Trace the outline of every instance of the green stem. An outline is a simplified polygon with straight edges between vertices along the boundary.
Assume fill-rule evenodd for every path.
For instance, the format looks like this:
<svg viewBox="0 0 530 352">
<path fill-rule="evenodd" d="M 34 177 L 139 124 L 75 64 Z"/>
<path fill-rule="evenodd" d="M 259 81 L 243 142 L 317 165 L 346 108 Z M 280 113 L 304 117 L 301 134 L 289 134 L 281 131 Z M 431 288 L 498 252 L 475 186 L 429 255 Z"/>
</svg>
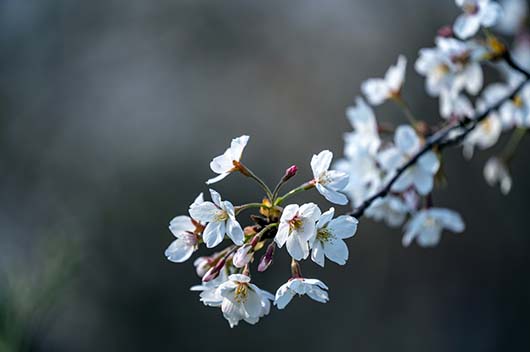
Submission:
<svg viewBox="0 0 530 352">
<path fill-rule="evenodd" d="M 518 127 L 513 132 L 502 154 L 502 158 L 504 159 L 507 164 L 512 160 L 521 142 L 526 134 L 528 130 L 524 128 Z"/>
<path fill-rule="evenodd" d="M 241 212 L 248 209 L 255 208 L 265 208 L 270 209 L 271 207 L 265 204 L 261 203 L 250 203 L 246 204 L 234 207 L 235 211 L 235 215 L 237 215 Z"/>
<path fill-rule="evenodd" d="M 279 224 L 277 223 L 272 223 L 266 226 L 255 235 L 254 237 L 256 237 L 260 238 L 267 232 L 271 229 L 275 227 L 278 227 Z"/>
<path fill-rule="evenodd" d="M 239 163 L 238 167 L 240 172 L 246 176 L 251 178 L 255 180 L 265 192 L 268 198 L 272 201 L 272 193 L 270 189 L 261 178 L 260 178 L 256 175 L 247 167 L 241 163 Z"/>
<path fill-rule="evenodd" d="M 397 104 L 403 111 L 407 119 L 411 125 L 412 125 L 415 129 L 418 122 L 411 110 L 409 105 L 408 104 L 402 97 L 398 95 L 399 96 L 395 96 L 393 100 L 397 103 Z"/>
<path fill-rule="evenodd" d="M 274 205 L 281 205 L 284 200 L 294 195 L 303 191 L 305 191 L 315 187 L 314 183 L 310 182 L 306 182 L 300 186 L 290 191 L 284 195 L 280 197 L 278 197 L 274 203 Z"/>
</svg>

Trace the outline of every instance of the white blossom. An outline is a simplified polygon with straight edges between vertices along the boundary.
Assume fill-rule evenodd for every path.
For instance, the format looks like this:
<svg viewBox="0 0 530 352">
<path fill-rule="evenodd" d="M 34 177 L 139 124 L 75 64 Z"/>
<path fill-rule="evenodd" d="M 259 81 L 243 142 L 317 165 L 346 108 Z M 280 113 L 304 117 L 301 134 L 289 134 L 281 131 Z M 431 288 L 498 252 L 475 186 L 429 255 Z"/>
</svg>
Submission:
<svg viewBox="0 0 530 352">
<path fill-rule="evenodd" d="M 285 207 L 281 216 L 277 233 L 275 237 L 275 241 L 280 248 L 285 244 L 289 253 L 293 259 L 297 260 L 306 259 L 309 254 L 309 243 L 313 242 L 316 235 L 316 222 L 319 218 L 321 214 L 320 209 L 313 203 L 308 203 L 300 206 L 292 204 Z"/>
<path fill-rule="evenodd" d="M 496 157 L 492 157 L 486 163 L 483 171 L 485 179 L 490 186 L 500 185 L 501 192 L 506 195 L 510 192 L 512 185 L 512 179 L 508 167 L 505 162 L 500 159 Z"/>
<path fill-rule="evenodd" d="M 478 147 L 483 150 L 491 147 L 496 144 L 502 132 L 502 126 L 501 119 L 497 111 L 491 111 L 486 118 L 479 122 L 477 126 L 468 134 L 463 143 L 463 153 L 465 157 L 469 159 L 473 156 L 474 148 Z M 486 88 L 481 98 L 477 102 L 477 109 L 480 113 L 487 111 L 488 108 L 500 100 L 499 96 L 503 96 L 503 89 L 497 85 L 491 85 Z"/>
<path fill-rule="evenodd" d="M 432 96 L 440 96 L 440 114 L 445 117 L 449 117 L 452 112 L 457 110 L 454 106 L 465 104 L 462 99 L 460 93 L 465 90 L 470 94 L 474 95 L 478 93 L 482 87 L 483 83 L 483 73 L 479 62 L 482 58 L 484 54 L 484 48 L 469 42 L 465 42 L 452 38 L 436 37 L 436 48 L 424 48 L 420 50 L 418 59 L 415 64 L 416 71 L 420 74 L 426 76 L 425 88 L 428 94 Z"/>
<path fill-rule="evenodd" d="M 428 151 L 421 156 L 416 163 L 405 170 L 393 185 L 391 189 L 395 192 L 403 192 L 412 186 L 422 195 L 426 195 L 432 190 L 434 182 L 433 178 L 439 168 L 440 164 L 438 158 L 434 152 Z M 389 172 L 389 177 L 393 176 L 396 169 L 400 167 L 414 156 L 421 149 L 421 142 L 418 136 L 412 127 L 408 125 L 401 125 L 396 130 L 394 138 L 394 146 L 385 150 L 380 153 L 379 161 Z"/>
<path fill-rule="evenodd" d="M 316 226 L 317 230 L 315 238 L 311 246 L 312 250 L 311 259 L 324 268 L 325 257 L 334 262 L 340 265 L 344 265 L 348 258 L 348 248 L 343 240 L 351 237 L 355 235 L 357 228 L 358 220 L 348 215 L 343 215 L 333 219 L 334 213 L 334 208 L 331 208 L 322 214 L 319 219 Z"/>
<path fill-rule="evenodd" d="M 384 78 L 375 78 L 366 80 L 361 87 L 363 93 L 372 105 L 378 105 L 391 98 L 399 96 L 404 81 L 407 61 L 403 55 L 400 55 L 397 63 L 395 66 L 391 66 L 387 71 Z"/>
<path fill-rule="evenodd" d="M 311 166 L 314 178 L 312 181 L 320 194 L 321 194 L 329 201 L 336 204 L 344 205 L 348 203 L 348 199 L 344 194 L 340 193 L 347 185 L 350 177 L 344 172 L 336 170 L 329 170 L 329 169 L 333 156 L 332 152 L 325 150 L 316 155 L 313 155 L 311 162 Z"/>
<path fill-rule="evenodd" d="M 379 198 L 374 201 L 369 208 L 366 209 L 365 214 L 368 217 L 376 221 L 384 221 L 389 227 L 397 227 L 402 225 L 409 211 L 409 207 L 407 205 L 400 197 L 390 195 L 383 198 Z"/>
<path fill-rule="evenodd" d="M 169 229 L 176 238 L 165 251 L 165 255 L 167 259 L 173 262 L 180 263 L 185 261 L 190 258 L 193 253 L 198 249 L 199 239 L 199 235 L 203 230 L 202 224 L 187 216 L 177 216 L 170 221 Z M 194 207 L 204 202 L 203 195 L 201 192 L 189 208 Z"/>
<path fill-rule="evenodd" d="M 463 39 L 466 39 L 474 35 L 479 30 L 481 26 L 486 27 L 491 27 L 495 25 L 502 13 L 502 9 L 500 5 L 494 1 L 488 0 L 456 0 L 456 4 L 464 11 L 456 20 L 453 26 L 453 30 L 457 36 Z"/>
<path fill-rule="evenodd" d="M 250 277 L 243 274 L 233 274 L 228 277 L 228 280 L 221 284 L 217 289 L 218 294 L 222 297 L 221 309 L 225 318 L 229 323 L 231 327 L 237 326 L 241 319 L 250 324 L 258 323 L 259 319 L 270 312 L 270 301 L 274 299 L 274 296 L 268 292 L 260 289 L 255 285 L 250 282 Z"/>
<path fill-rule="evenodd" d="M 328 287 L 321 281 L 317 279 L 297 278 L 293 278 L 281 286 L 277 291 L 275 296 L 274 305 L 276 305 L 278 309 L 284 309 L 296 294 L 300 295 L 307 295 L 312 299 L 318 302 L 325 303 L 329 300 L 328 293 L 327 294 Z"/>
<path fill-rule="evenodd" d="M 208 201 L 190 208 L 190 215 L 195 219 L 207 224 L 202 235 L 203 240 L 208 248 L 216 247 L 223 239 L 225 234 L 237 245 L 242 245 L 244 237 L 243 231 L 236 219 L 233 205 L 228 201 L 222 201 L 220 194 L 213 190 L 210 190 L 211 196 L 213 203 Z"/>
<path fill-rule="evenodd" d="M 347 109 L 347 116 L 354 129 L 353 132 L 346 133 L 344 137 L 345 143 L 344 153 L 345 159 L 340 160 L 334 165 L 337 170 L 342 171 L 349 175 L 349 182 L 344 191 L 352 201 L 354 206 L 358 206 L 364 199 L 372 194 L 380 185 L 382 173 L 377 161 L 377 152 L 381 145 L 381 141 L 379 136 L 377 122 L 373 110 L 361 97 L 356 98 L 356 105 Z"/>
<path fill-rule="evenodd" d="M 405 226 L 405 233 L 402 242 L 404 246 L 409 246 L 414 238 L 421 247 L 431 247 L 438 244 L 443 230 L 446 229 L 455 233 L 459 233 L 463 231 L 465 227 L 464 223 L 459 214 L 449 209 L 437 208 L 431 208 L 422 210 L 417 213 L 409 220 Z"/>
<path fill-rule="evenodd" d="M 231 141 L 231 146 L 221 155 L 214 158 L 210 163 L 210 167 L 215 173 L 219 174 L 218 176 L 210 179 L 205 183 L 212 184 L 217 182 L 223 179 L 231 173 L 237 170 L 236 163 L 239 163 L 243 151 L 249 140 L 249 136 L 244 135 L 239 137 L 235 138 Z"/>
</svg>

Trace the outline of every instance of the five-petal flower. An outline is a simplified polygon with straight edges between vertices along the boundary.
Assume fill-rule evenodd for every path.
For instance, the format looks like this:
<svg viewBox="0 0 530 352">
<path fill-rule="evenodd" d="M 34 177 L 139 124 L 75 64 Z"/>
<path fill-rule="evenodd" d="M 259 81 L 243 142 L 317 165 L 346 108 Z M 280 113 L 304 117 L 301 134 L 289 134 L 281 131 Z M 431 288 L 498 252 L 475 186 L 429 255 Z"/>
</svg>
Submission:
<svg viewBox="0 0 530 352">
<path fill-rule="evenodd" d="M 293 278 L 278 288 L 278 289 L 275 295 L 274 305 L 276 305 L 278 309 L 284 309 L 296 294 L 301 295 L 307 295 L 312 299 L 318 302 L 325 303 L 329 300 L 328 293 L 327 294 L 328 287 L 321 281 L 317 279 L 297 278 Z"/>
<path fill-rule="evenodd" d="M 407 60 L 403 55 L 400 55 L 397 63 L 395 66 L 391 66 L 387 71 L 384 78 L 375 78 L 366 80 L 361 87 L 363 93 L 372 105 L 379 105 L 391 98 L 399 97 L 402 86 L 404 82 Z"/>
<path fill-rule="evenodd" d="M 457 233 L 464 231 L 465 226 L 463 221 L 459 214 L 451 210 L 442 208 L 428 208 L 420 211 L 413 216 L 405 226 L 405 233 L 402 242 L 404 246 L 409 246 L 415 238 L 421 247 L 431 247 L 436 245 L 440 240 L 441 234 L 444 229 Z"/>
<path fill-rule="evenodd" d="M 255 285 L 250 282 L 250 277 L 243 274 L 233 274 L 228 277 L 228 280 L 223 283 L 218 287 L 217 292 L 223 299 L 221 304 L 221 308 L 223 315 L 228 321 L 231 327 L 237 326 L 241 319 L 250 324 L 254 324 L 258 322 L 260 318 L 269 313 L 270 309 L 270 301 L 274 299 L 274 296 L 268 292 L 260 289 Z"/>
<path fill-rule="evenodd" d="M 218 176 L 210 179 L 205 183 L 212 184 L 217 182 L 223 179 L 228 176 L 232 172 L 238 170 L 238 164 L 241 158 L 243 151 L 249 140 L 249 136 L 243 135 L 232 140 L 231 145 L 223 154 L 213 159 L 210 164 L 210 168 L 216 173 L 219 174 Z"/>
<path fill-rule="evenodd" d="M 202 235 L 203 240 L 208 248 L 216 247 L 223 239 L 225 234 L 237 245 L 243 244 L 244 235 L 240 224 L 237 222 L 233 205 L 228 201 L 222 201 L 220 194 L 210 188 L 210 192 L 213 203 L 208 201 L 202 203 L 190 208 L 189 212 L 192 218 L 207 224 Z"/>
<path fill-rule="evenodd" d="M 324 267 L 325 257 L 334 262 L 340 265 L 344 265 L 348 258 L 348 248 L 343 240 L 354 236 L 356 232 L 358 223 L 357 219 L 347 215 L 343 215 L 333 219 L 334 213 L 334 208 L 331 208 L 321 215 L 316 225 L 317 229 L 316 235 L 312 245 L 311 259 L 320 266 Z"/>
<path fill-rule="evenodd" d="M 456 0 L 456 4 L 463 9 L 464 13 L 457 18 L 453 26 L 453 30 L 458 37 L 462 39 L 466 39 L 477 33 L 481 26 L 486 27 L 491 27 L 496 24 L 502 12 L 502 9 L 500 5 L 494 1 L 488 0 Z"/>
<path fill-rule="evenodd" d="M 309 243 L 312 243 L 316 235 L 316 222 L 319 218 L 321 214 L 320 208 L 312 203 L 308 203 L 301 206 L 295 204 L 291 204 L 285 207 L 281 217 L 277 233 L 275 237 L 275 241 L 280 248 L 285 244 L 289 253 L 293 259 L 297 260 L 306 259 L 309 254 Z"/>
<path fill-rule="evenodd" d="M 185 261 L 190 258 L 193 253 L 198 249 L 199 239 L 199 235 L 204 230 L 204 226 L 199 222 L 187 216 L 177 216 L 170 221 L 169 229 L 176 238 L 165 251 L 165 255 L 167 259 L 173 262 L 180 263 Z M 190 207 L 194 207 L 204 202 L 202 192 L 195 200 Z"/>
<path fill-rule="evenodd" d="M 348 199 L 344 194 L 340 193 L 348 184 L 349 180 L 349 176 L 344 172 L 336 170 L 329 170 L 333 155 L 329 150 L 324 150 L 317 155 L 313 155 L 311 162 L 311 166 L 314 179 L 310 182 L 313 182 L 319 193 L 323 195 L 327 200 L 335 204 L 344 205 L 348 203 Z"/>
</svg>

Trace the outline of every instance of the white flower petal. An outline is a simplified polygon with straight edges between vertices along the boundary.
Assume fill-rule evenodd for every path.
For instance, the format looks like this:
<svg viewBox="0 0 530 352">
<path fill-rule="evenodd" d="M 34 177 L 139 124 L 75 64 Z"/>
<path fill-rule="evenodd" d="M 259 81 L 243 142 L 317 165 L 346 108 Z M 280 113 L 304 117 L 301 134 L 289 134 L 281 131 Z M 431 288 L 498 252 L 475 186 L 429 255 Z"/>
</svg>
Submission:
<svg viewBox="0 0 530 352">
<path fill-rule="evenodd" d="M 173 261 L 171 262 L 181 263 L 185 261 L 190 258 L 194 251 L 193 246 L 189 246 L 184 239 L 177 239 L 171 243 L 169 247 L 166 249 L 165 254 L 168 260 Z"/>
<path fill-rule="evenodd" d="M 325 172 L 329 169 L 333 156 L 332 152 L 328 150 L 324 150 L 317 155 L 313 155 L 311 162 L 311 166 L 313 173 L 314 178 L 317 179 Z"/>
</svg>

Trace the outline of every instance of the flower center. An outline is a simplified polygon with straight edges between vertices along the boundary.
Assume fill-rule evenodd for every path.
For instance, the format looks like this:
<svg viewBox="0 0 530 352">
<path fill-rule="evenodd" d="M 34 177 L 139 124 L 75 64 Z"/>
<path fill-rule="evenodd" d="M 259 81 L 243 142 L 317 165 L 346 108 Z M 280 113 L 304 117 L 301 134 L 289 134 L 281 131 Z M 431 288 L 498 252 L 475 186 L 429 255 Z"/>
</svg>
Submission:
<svg viewBox="0 0 530 352">
<path fill-rule="evenodd" d="M 464 52 L 457 54 L 456 54 L 451 57 L 451 61 L 456 64 L 459 64 L 463 66 L 467 64 L 469 62 L 470 58 L 470 54 L 468 51 L 464 51 Z"/>
<path fill-rule="evenodd" d="M 322 228 L 317 231 L 317 239 L 322 242 L 330 242 L 334 237 L 332 233 L 326 228 Z"/>
<path fill-rule="evenodd" d="M 229 217 L 227 212 L 225 210 L 221 210 L 217 212 L 215 216 L 215 221 L 218 222 L 226 221 Z"/>
<path fill-rule="evenodd" d="M 246 302 L 248 294 L 248 285 L 245 283 L 238 283 L 238 285 L 235 291 L 235 301 L 239 303 L 243 303 Z"/>
<path fill-rule="evenodd" d="M 437 65 L 434 71 L 436 76 L 441 77 L 445 76 L 450 70 L 448 65 L 446 64 L 440 64 L 438 65 Z"/>
<path fill-rule="evenodd" d="M 470 3 L 468 3 L 463 6 L 463 11 L 470 15 L 478 14 L 479 8 L 478 4 Z"/>
<path fill-rule="evenodd" d="M 303 226 L 303 222 L 301 217 L 298 215 L 294 216 L 289 222 L 290 229 L 293 230 L 301 228 Z"/>
</svg>

